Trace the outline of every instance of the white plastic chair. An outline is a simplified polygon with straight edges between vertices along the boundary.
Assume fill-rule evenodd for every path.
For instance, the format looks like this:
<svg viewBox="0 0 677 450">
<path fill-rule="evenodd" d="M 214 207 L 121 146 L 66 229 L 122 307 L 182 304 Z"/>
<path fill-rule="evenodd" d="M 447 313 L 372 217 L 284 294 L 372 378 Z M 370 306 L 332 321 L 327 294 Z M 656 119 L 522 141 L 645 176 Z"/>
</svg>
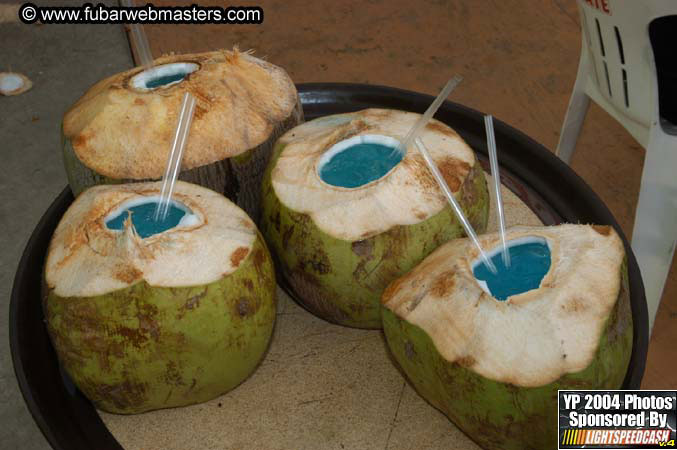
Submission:
<svg viewBox="0 0 677 450">
<path fill-rule="evenodd" d="M 658 17 L 677 15 L 677 0 L 578 0 L 582 31 L 582 48 L 577 77 L 563 125 L 557 149 L 558 156 L 569 164 L 591 98 L 628 130 L 631 135 L 646 149 L 646 154 L 632 237 L 632 247 L 638 261 L 644 282 L 648 306 L 650 330 L 653 325 L 665 282 L 671 263 L 677 238 L 677 126 L 661 118 L 659 112 L 659 86 L 654 54 L 649 31 L 651 22 Z M 670 45 L 674 56 L 674 40 Z"/>
</svg>

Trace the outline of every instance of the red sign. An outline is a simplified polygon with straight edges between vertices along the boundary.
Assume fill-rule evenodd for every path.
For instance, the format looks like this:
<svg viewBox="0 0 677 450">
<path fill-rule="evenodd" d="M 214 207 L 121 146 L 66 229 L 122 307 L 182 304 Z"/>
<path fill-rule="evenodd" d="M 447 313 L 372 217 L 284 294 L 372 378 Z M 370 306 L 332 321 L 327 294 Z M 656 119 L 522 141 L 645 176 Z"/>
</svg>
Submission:
<svg viewBox="0 0 677 450">
<path fill-rule="evenodd" d="M 609 0 L 585 0 L 586 3 L 592 7 L 605 13 L 611 15 L 611 12 L 609 4 Z"/>
</svg>

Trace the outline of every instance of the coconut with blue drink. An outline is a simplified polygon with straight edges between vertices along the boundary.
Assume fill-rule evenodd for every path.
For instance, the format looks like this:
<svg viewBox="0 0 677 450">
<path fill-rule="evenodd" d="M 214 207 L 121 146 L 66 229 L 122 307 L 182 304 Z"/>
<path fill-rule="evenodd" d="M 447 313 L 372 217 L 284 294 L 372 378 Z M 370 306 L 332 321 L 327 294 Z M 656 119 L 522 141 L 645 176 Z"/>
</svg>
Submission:
<svg viewBox="0 0 677 450">
<path fill-rule="evenodd" d="M 96 186 L 79 195 L 63 216 L 52 237 L 45 266 L 43 308 L 48 331 L 60 362 L 75 384 L 98 408 L 109 412 L 129 414 L 208 401 L 234 388 L 254 372 L 268 347 L 275 320 L 275 277 L 270 255 L 256 226 L 245 212 L 220 194 L 203 187 L 178 181 L 166 217 L 154 215 L 162 192 L 160 182 Z"/>
<path fill-rule="evenodd" d="M 550 227 L 515 227 L 507 230 L 507 244 L 511 257 L 510 267 L 504 266 L 500 236 L 496 234 L 482 235 L 479 240 L 498 270 L 493 274 L 481 260 L 475 246 L 467 239 L 454 240 L 440 247 L 409 273 L 392 283 L 383 295 L 382 320 L 387 343 L 395 359 L 419 394 L 444 414 L 482 447 L 488 449 L 557 449 L 557 389 L 620 389 L 631 356 L 633 331 L 624 248 L 621 239 L 610 226 L 564 224 Z"/>
<path fill-rule="evenodd" d="M 381 109 L 368 109 L 362 111 L 323 117 L 295 127 L 279 139 L 264 179 L 262 231 L 279 264 L 278 268 L 303 306 L 320 317 L 338 324 L 363 328 L 381 328 L 380 297 L 388 284 L 412 268 L 442 243 L 464 235 L 463 229 L 437 186 L 424 161 L 413 146 L 402 151 L 399 144 L 421 115 L 409 112 Z M 481 232 L 486 227 L 489 202 L 486 179 L 474 152 L 456 132 L 439 121 L 433 120 L 420 133 L 440 171 L 474 227 Z"/>
<path fill-rule="evenodd" d="M 157 58 L 151 68 L 137 67 L 102 80 L 91 87 L 64 115 L 62 130 L 63 157 L 70 187 L 76 196 L 92 185 L 158 180 L 164 175 L 168 150 L 171 146 L 184 93 L 191 93 L 196 99 L 195 112 L 181 167 L 179 179 L 207 187 L 225 195 L 235 202 L 257 221 L 259 214 L 261 180 L 275 142 L 279 136 L 302 121 L 302 111 L 295 85 L 283 69 L 244 52 L 223 50 L 196 54 L 170 55 Z"/>
</svg>

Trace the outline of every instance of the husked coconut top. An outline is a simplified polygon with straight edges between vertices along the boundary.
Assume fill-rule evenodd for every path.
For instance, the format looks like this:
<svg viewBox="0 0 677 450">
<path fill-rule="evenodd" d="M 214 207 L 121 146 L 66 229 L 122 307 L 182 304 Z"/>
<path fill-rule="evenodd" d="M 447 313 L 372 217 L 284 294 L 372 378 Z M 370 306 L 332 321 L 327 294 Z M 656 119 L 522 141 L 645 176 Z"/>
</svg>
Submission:
<svg viewBox="0 0 677 450">
<path fill-rule="evenodd" d="M 446 360 L 460 364 L 489 379 L 521 386 L 535 387 L 551 383 L 565 374 L 582 370 L 590 364 L 596 352 L 606 322 L 617 300 L 621 287 L 621 267 L 625 254 L 622 242 L 611 226 L 562 225 L 553 227 L 516 227 L 508 230 L 506 238 L 538 237 L 546 239 L 551 252 L 551 266 L 538 288 L 499 301 L 484 291 L 473 275 L 473 266 L 479 255 L 469 238 L 453 240 L 439 248 L 408 274 L 392 283 L 382 297 L 383 304 L 401 318 L 425 331 L 439 352 Z M 480 237 L 481 246 L 488 250 L 500 245 L 500 236 L 495 233 Z"/>
<path fill-rule="evenodd" d="M 171 145 L 184 93 L 189 91 L 196 99 L 195 112 L 181 167 L 188 169 L 222 160 L 258 146 L 268 138 L 275 125 L 289 116 L 297 102 L 297 92 L 292 81 L 283 69 L 248 54 L 233 50 L 194 54 L 165 56 L 155 60 L 153 68 L 145 72 L 138 68 L 114 75 L 95 84 L 85 94 L 64 116 L 63 127 L 64 136 L 69 139 L 77 156 L 86 166 L 103 175 L 115 178 L 145 179 L 161 177 L 165 169 L 168 149 Z M 182 81 L 174 81 L 155 88 L 145 88 L 146 82 L 171 75 L 178 70 L 189 71 Z"/>
<path fill-rule="evenodd" d="M 172 199 L 181 203 L 191 210 L 194 217 L 187 223 L 143 239 L 136 234 L 130 220 L 126 219 L 123 231 L 110 230 L 104 221 L 126 204 L 132 205 L 145 197 L 158 197 L 161 191 L 161 182 L 96 186 L 82 193 L 68 209 L 56 229 L 49 248 L 45 271 L 47 286 L 61 297 L 99 295 L 124 288 L 143 280 L 154 286 L 172 287 L 202 285 L 216 281 L 235 271 L 248 255 L 257 236 L 256 227 L 246 213 L 221 195 L 203 187 L 178 181 Z"/>
<path fill-rule="evenodd" d="M 380 179 L 356 188 L 344 188 L 325 183 L 318 174 L 318 168 L 322 155 L 336 143 L 360 135 L 381 135 L 402 140 L 421 115 L 397 110 L 368 109 L 362 111 L 319 118 L 301 125 L 287 132 L 280 140 L 279 145 L 285 146 L 272 171 L 272 185 L 277 196 L 284 205 L 297 212 L 308 214 L 319 228 L 333 237 L 350 241 L 362 239 L 381 233 L 396 225 L 409 225 L 422 222 L 440 211 L 448 204 L 421 156 L 413 145 L 408 149 L 401 162 Z M 420 136 L 453 192 L 457 194 L 476 160 L 472 150 L 455 131 L 437 120 L 432 120 L 421 132 Z"/>
</svg>

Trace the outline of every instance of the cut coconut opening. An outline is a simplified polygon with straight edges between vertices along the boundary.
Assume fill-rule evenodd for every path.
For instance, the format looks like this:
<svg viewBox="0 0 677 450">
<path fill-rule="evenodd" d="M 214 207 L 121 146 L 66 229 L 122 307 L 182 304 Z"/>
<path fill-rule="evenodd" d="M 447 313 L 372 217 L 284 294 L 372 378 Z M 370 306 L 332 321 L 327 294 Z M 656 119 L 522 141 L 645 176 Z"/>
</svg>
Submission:
<svg viewBox="0 0 677 450">
<path fill-rule="evenodd" d="M 132 224 L 137 234 L 142 238 L 146 238 L 166 231 L 175 228 L 195 226 L 199 222 L 199 218 L 185 205 L 175 200 L 171 200 L 166 218 L 155 220 L 155 212 L 160 200 L 160 196 L 152 196 L 132 199 L 121 204 L 104 219 L 105 224 L 108 229 L 115 231 L 120 231 L 124 230 L 124 224 L 128 217 L 131 216 Z"/>
<path fill-rule="evenodd" d="M 24 80 L 20 75 L 12 73 L 7 73 L 0 77 L 0 91 L 5 92 L 12 92 L 18 90 L 24 86 Z"/>
<path fill-rule="evenodd" d="M 405 152 L 399 150 L 400 141 L 392 137 L 381 135 L 358 135 L 339 142 L 330 147 L 320 158 L 317 165 L 318 175 L 322 181 L 330 185 L 345 188 L 357 188 L 376 181 L 384 177 L 396 167 L 403 159 Z"/>
<path fill-rule="evenodd" d="M 131 78 L 130 83 L 133 88 L 140 91 L 149 91 L 163 87 L 165 88 L 180 83 L 190 74 L 199 69 L 199 64 L 180 62 L 156 66 L 141 72 Z"/>
<path fill-rule="evenodd" d="M 481 288 L 490 295 L 500 301 L 505 301 L 511 296 L 520 294 L 540 287 L 542 280 L 549 270 L 551 265 L 551 252 L 548 242 L 544 237 L 528 236 L 506 242 L 510 256 L 511 263 L 509 267 L 504 266 L 502 254 L 503 249 L 501 245 L 490 250 L 487 254 L 496 267 L 497 273 L 493 274 L 479 258 L 472 262 L 473 274 Z"/>
</svg>

